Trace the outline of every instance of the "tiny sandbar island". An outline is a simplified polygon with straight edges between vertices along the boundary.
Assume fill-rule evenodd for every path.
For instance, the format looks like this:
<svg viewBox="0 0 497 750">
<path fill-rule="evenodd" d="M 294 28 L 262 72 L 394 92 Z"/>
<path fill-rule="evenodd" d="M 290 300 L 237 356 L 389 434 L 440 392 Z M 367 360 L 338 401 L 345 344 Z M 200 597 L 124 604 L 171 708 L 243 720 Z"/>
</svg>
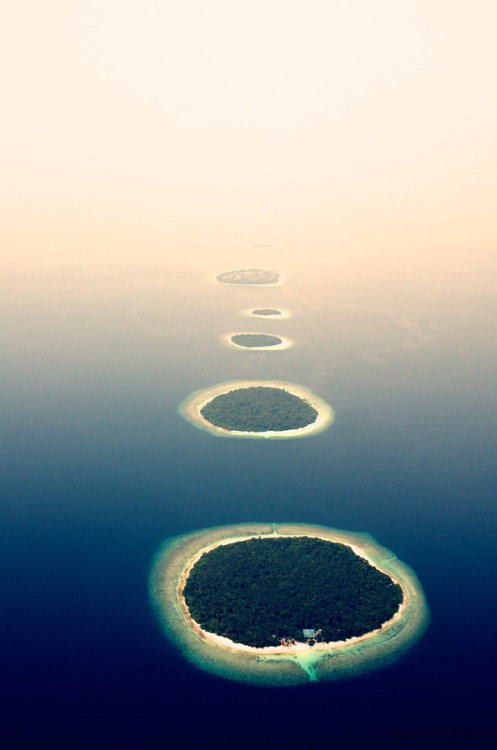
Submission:
<svg viewBox="0 0 497 750">
<path fill-rule="evenodd" d="M 183 401 L 178 411 L 185 419 L 198 428 L 218 436 L 252 438 L 281 439 L 308 436 L 323 431 L 333 422 L 334 412 L 328 404 L 309 390 L 292 383 L 269 381 L 235 381 L 219 384 L 210 388 L 194 392 Z"/>
<path fill-rule="evenodd" d="M 289 685 L 356 675 L 392 662 L 418 639 L 428 622 L 428 611 L 421 587 L 414 573 L 367 534 L 350 533 L 325 527 L 301 524 L 245 524 L 208 529 L 167 540 L 155 557 L 150 580 L 150 594 L 160 624 L 189 660 L 201 668 L 227 678 L 263 685 Z"/>
<path fill-rule="evenodd" d="M 291 348 L 294 344 L 289 338 L 272 334 L 253 332 L 234 332 L 223 334 L 220 338 L 220 342 L 228 346 L 240 349 L 246 349 L 258 351 L 263 350 L 281 350 Z"/>
<path fill-rule="evenodd" d="M 275 285 L 281 283 L 282 279 L 280 272 L 275 270 L 255 269 L 241 269 L 221 273 L 215 276 L 217 282 L 224 284 L 247 286 L 264 285 Z"/>
</svg>

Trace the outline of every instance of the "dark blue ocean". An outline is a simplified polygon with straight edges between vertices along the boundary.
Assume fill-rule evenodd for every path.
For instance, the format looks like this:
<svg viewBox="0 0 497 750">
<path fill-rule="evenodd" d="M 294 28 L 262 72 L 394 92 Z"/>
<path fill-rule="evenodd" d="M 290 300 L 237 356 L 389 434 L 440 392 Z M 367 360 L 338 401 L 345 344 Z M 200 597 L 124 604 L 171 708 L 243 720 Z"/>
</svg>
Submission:
<svg viewBox="0 0 497 750">
<path fill-rule="evenodd" d="M 2 309 L 1 567 L 0 676 L 2 687 L 0 737 L 2 748 L 70 748 L 275 747 L 302 748 L 419 746 L 484 746 L 494 734 L 496 639 L 496 361 L 495 308 L 489 288 L 477 280 L 448 288 L 410 283 L 349 289 L 332 280 L 291 277 L 286 285 L 271 289 L 223 288 L 207 281 L 202 274 L 135 273 L 121 278 L 71 266 L 48 273 L 17 272 L 5 282 Z M 420 640 L 394 664 L 357 678 L 290 688 L 257 688 L 214 677 L 193 667 L 160 630 L 149 600 L 148 580 L 153 558 L 164 539 L 206 527 L 249 522 L 304 522 L 369 533 L 416 571 L 427 598 L 432 620 Z M 335 424 L 316 437 L 275 442 L 218 438 L 197 430 L 177 414 L 178 405 L 191 391 L 237 379 L 283 379 L 310 387 L 336 410 Z M 262 330 L 291 337 L 296 347 L 280 352 L 242 352 L 222 346 L 217 337 L 233 330 Z M 294 313 L 285 321 L 250 320 L 239 315 L 241 308 L 282 305 Z"/>
</svg>

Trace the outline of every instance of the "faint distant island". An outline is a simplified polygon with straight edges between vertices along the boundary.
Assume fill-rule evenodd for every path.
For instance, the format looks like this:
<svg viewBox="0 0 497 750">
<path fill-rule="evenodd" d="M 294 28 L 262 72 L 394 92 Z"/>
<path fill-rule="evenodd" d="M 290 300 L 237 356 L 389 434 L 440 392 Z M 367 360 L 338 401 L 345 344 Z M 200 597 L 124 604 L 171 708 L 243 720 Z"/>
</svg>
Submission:
<svg viewBox="0 0 497 750">
<path fill-rule="evenodd" d="M 260 309 L 255 309 L 251 311 L 253 315 L 262 316 L 279 316 L 281 315 L 281 311 L 277 309 L 271 308 L 264 308 Z"/>
<path fill-rule="evenodd" d="M 233 642 L 256 648 L 334 642 L 359 637 L 377 629 L 394 616 L 403 600 L 403 594 L 401 586 L 353 551 L 350 546 L 307 536 L 256 538 L 218 546 L 201 556 L 191 569 L 183 590 L 184 599 L 192 618 L 203 630 L 229 639 Z"/>
<path fill-rule="evenodd" d="M 253 333 L 243 333 L 239 334 L 231 335 L 231 341 L 237 345 L 246 348 L 261 348 L 277 346 L 283 343 L 282 339 L 274 335 Z"/>
<path fill-rule="evenodd" d="M 274 270 L 252 269 L 244 269 L 221 273 L 216 276 L 216 280 L 221 283 L 227 284 L 250 285 L 260 285 L 277 284 L 280 279 L 280 273 Z"/>
<path fill-rule="evenodd" d="M 315 422 L 318 416 L 318 411 L 303 398 L 295 395 L 282 388 L 267 386 L 252 386 L 233 390 L 219 395 L 206 403 L 200 410 L 201 416 L 211 424 L 225 430 L 241 432 L 276 432 L 299 429 L 303 428 Z"/>
</svg>

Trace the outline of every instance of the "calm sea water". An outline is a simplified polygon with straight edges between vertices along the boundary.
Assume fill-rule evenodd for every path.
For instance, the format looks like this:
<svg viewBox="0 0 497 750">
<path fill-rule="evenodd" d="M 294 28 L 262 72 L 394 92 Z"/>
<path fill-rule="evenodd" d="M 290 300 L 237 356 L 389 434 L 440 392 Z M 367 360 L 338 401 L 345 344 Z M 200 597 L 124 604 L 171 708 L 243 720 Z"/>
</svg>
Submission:
<svg viewBox="0 0 497 750">
<path fill-rule="evenodd" d="M 2 396 L 3 402 L 1 545 L 3 578 L 0 626 L 3 748 L 166 748 L 182 740 L 182 746 L 332 747 L 338 742 L 396 745 L 416 736 L 427 746 L 485 743 L 494 733 L 493 709 L 496 608 L 495 587 L 496 461 L 495 337 L 488 326 L 489 300 L 471 287 L 455 306 L 447 297 L 423 311 L 410 299 L 343 297 L 294 281 L 273 290 L 218 288 L 197 275 L 145 280 L 109 291 L 100 277 L 70 269 L 49 279 L 14 278 L 4 299 Z M 153 557 L 163 539 L 209 526 L 253 521 L 294 521 L 368 532 L 415 570 L 424 588 L 432 620 L 421 640 L 395 664 L 356 679 L 291 688 L 261 689 L 214 678 L 192 666 L 160 632 L 148 600 L 148 578 Z M 191 391 L 234 378 L 280 378 L 308 386 L 333 406 L 337 422 L 326 432 L 309 439 L 274 442 L 218 439 L 197 430 L 177 415 L 178 405 Z M 279 332 L 296 340 L 294 349 L 272 353 L 240 352 L 220 346 L 218 335 L 236 329 Z M 249 321 L 237 315 L 240 309 L 263 304 L 289 307 L 296 315 L 287 321 Z"/>
</svg>

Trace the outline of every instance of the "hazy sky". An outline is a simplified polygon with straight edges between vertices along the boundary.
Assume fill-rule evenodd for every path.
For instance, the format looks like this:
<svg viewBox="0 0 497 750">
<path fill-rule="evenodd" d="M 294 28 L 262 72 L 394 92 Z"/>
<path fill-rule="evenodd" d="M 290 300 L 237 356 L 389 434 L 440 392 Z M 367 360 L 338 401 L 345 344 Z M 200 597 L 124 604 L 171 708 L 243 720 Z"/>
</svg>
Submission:
<svg viewBox="0 0 497 750">
<path fill-rule="evenodd" d="M 8 260 L 68 257 L 77 252 L 92 257 L 148 256 L 192 264 L 200 253 L 212 253 L 214 266 L 252 243 L 275 243 L 296 256 L 306 250 L 333 267 L 354 258 L 367 264 L 391 256 L 397 263 L 444 262 L 471 254 L 489 259 L 497 239 L 497 98 L 495 88 L 497 77 L 497 4 L 490 0 L 271 0 L 19 0 L 4 6 L 0 40 L 1 67 L 6 75 L 2 96 L 2 244 Z"/>
</svg>

